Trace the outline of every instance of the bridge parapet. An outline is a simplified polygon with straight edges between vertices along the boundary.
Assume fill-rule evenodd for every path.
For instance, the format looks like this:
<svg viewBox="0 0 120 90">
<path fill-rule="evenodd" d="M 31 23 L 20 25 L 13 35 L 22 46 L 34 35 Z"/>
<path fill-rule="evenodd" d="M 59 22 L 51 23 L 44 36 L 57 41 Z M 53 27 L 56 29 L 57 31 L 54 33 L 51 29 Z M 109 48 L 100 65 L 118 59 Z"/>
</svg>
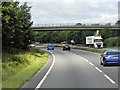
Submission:
<svg viewBox="0 0 120 90">
<path fill-rule="evenodd" d="M 31 26 L 33 27 L 94 27 L 92 28 L 97 27 L 118 27 L 118 25 L 114 24 L 109 24 L 111 23 L 105 24 L 107 23 L 101 24 L 94 24 L 86 23 L 88 24 L 83 24 L 69 23 L 64 24 L 66 23 L 63 24 L 62 22 L 62 24 L 58 23 L 56 24 L 39 24 Z"/>
<path fill-rule="evenodd" d="M 71 23 L 73 24 L 40 24 L 32 27 L 32 30 L 35 31 L 59 31 L 63 30 L 61 31 L 65 30 L 69 30 L 67 31 L 74 30 L 100 30 L 104 28 L 108 28 L 112 30 L 120 30 L 120 29 L 119 29 L 117 24 L 77 24 L 73 23 L 75 24 Z"/>
</svg>

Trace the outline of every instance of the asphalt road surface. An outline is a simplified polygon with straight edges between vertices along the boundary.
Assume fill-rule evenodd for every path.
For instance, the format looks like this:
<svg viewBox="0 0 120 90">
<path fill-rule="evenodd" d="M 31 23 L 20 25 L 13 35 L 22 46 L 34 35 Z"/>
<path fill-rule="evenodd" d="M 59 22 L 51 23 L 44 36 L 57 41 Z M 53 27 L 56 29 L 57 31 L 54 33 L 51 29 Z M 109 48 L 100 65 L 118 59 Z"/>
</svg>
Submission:
<svg viewBox="0 0 120 90">
<path fill-rule="evenodd" d="M 44 79 L 39 82 L 37 88 L 117 88 L 118 86 L 118 66 L 108 66 L 104 67 L 100 65 L 99 60 L 100 55 L 98 54 L 92 53 L 85 51 L 72 49 L 71 51 L 63 51 L 62 48 L 55 48 L 55 50 L 51 50 L 49 51 L 53 54 L 55 62 L 53 64 L 50 71 L 47 74 L 44 78 Z"/>
</svg>

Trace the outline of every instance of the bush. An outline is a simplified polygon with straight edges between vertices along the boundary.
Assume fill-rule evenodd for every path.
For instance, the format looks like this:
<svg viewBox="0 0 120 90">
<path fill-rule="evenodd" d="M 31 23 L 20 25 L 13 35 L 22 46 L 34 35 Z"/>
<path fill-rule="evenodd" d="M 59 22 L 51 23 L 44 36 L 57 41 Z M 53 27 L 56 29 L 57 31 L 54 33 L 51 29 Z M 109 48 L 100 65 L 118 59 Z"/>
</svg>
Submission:
<svg viewBox="0 0 120 90">
<path fill-rule="evenodd" d="M 120 37 L 113 37 L 106 39 L 104 42 L 107 48 L 108 47 L 116 47 L 120 46 Z"/>
<path fill-rule="evenodd" d="M 38 47 L 30 47 L 29 50 L 29 52 L 36 53 L 40 53 L 42 55 L 46 53 L 46 52 L 42 50 L 37 48 Z"/>
<path fill-rule="evenodd" d="M 6 53 L 13 54 L 20 54 L 18 53 L 23 52 L 23 50 L 21 49 L 8 47 L 4 47 L 3 49 L 2 47 L 2 53 Z"/>
<path fill-rule="evenodd" d="M 27 80 L 28 80 L 43 66 L 47 61 L 48 57 L 48 53 L 45 52 L 45 51 L 38 49 L 40 48 L 31 47 L 27 50 L 23 50 L 23 53 L 21 48 L 21 51 L 18 50 L 14 48 L 11 48 L 11 50 L 5 50 L 8 52 L 3 53 L 2 56 L 2 61 L 3 59 L 2 66 L 2 74 L 3 88 L 18 88 L 23 85 L 26 81 Z M 10 54 L 13 53 L 12 50 L 13 52 L 14 50 L 14 54 Z"/>
</svg>

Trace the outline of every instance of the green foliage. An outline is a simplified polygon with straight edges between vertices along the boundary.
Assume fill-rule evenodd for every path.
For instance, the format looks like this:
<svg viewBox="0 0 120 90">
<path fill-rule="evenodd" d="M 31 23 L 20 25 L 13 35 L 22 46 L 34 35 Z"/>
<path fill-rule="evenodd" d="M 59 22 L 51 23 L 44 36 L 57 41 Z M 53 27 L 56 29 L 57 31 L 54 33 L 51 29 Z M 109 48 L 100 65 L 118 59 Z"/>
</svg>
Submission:
<svg viewBox="0 0 120 90">
<path fill-rule="evenodd" d="M 31 20 L 30 9 L 32 7 L 28 7 L 26 3 L 22 4 L 24 5 L 19 5 L 19 2 L 2 2 L 2 38 L 5 38 L 2 41 L 3 47 L 8 47 L 23 48 L 27 48 L 27 47 L 30 43 L 31 38 L 32 40 L 32 32 L 30 26 L 31 28 L 32 22 L 29 20 Z"/>
<path fill-rule="evenodd" d="M 103 37 L 103 40 L 107 38 L 111 37 L 112 33 L 112 31 L 107 28 L 103 28 L 105 29 L 100 30 L 99 34 Z"/>
<path fill-rule="evenodd" d="M 89 35 L 94 35 L 94 31 L 91 31 L 87 30 L 85 31 L 55 31 L 41 32 L 34 33 L 35 37 L 34 40 L 39 42 L 42 43 L 60 43 L 64 41 L 67 41 L 65 42 L 70 43 L 71 40 L 73 39 L 74 40 L 76 44 L 80 44 L 78 43 L 83 44 L 85 43 L 85 37 Z"/>
<path fill-rule="evenodd" d="M 42 55 L 46 53 L 46 52 L 42 50 L 37 48 L 38 47 L 31 47 L 27 50 L 29 50 L 29 52 L 34 53 L 40 53 Z"/>
<path fill-rule="evenodd" d="M 119 46 L 120 48 L 120 37 L 110 37 L 112 38 L 108 38 L 105 40 L 106 46 L 107 47 L 118 47 Z"/>
<path fill-rule="evenodd" d="M 7 53 L 3 53 L 3 56 L 2 61 L 3 59 L 2 68 L 2 79 L 3 83 L 2 81 L 3 88 L 18 88 L 20 87 L 35 74 L 47 61 L 48 59 L 48 53 L 44 52 L 46 51 L 41 50 L 38 48 L 31 48 L 27 50 L 22 52 L 19 52 L 19 54 L 13 54 Z"/>
<path fill-rule="evenodd" d="M 96 31 L 90 30 L 86 30 L 82 31 L 84 30 L 78 31 L 74 31 L 75 30 L 71 31 L 53 31 L 39 32 L 35 33 L 37 32 L 34 33 L 35 36 L 34 41 L 36 41 L 42 43 L 60 43 L 64 41 L 68 42 L 66 43 L 72 43 L 69 41 L 74 40 L 75 42 L 75 44 L 80 44 L 85 45 L 85 37 L 88 36 L 92 36 L 94 35 Z M 118 35 L 120 35 L 120 31 L 118 30 L 110 30 L 107 28 L 103 28 L 105 29 L 100 30 L 99 36 L 100 34 L 103 38 L 104 46 L 106 46 L 105 38 L 106 39 L 110 37 L 120 36 Z"/>
<path fill-rule="evenodd" d="M 13 48 L 7 47 L 2 47 L 3 51 L 2 49 L 2 53 L 3 53 L 16 54 L 18 54 L 22 52 L 23 54 L 25 51 L 25 50 L 17 48 L 11 47 Z"/>
<path fill-rule="evenodd" d="M 87 48 L 79 48 L 75 47 L 74 49 L 84 50 L 87 51 L 99 53 L 101 54 L 105 52 L 107 50 L 102 50 L 91 48 L 93 49 Z"/>
</svg>

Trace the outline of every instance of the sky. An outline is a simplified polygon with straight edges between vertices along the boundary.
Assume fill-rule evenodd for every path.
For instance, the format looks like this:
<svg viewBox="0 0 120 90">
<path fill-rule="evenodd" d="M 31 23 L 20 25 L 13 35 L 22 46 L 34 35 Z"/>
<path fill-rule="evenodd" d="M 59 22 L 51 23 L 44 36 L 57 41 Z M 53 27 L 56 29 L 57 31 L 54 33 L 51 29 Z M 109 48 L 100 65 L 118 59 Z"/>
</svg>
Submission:
<svg viewBox="0 0 120 90">
<path fill-rule="evenodd" d="M 63 23 L 67 24 L 74 23 L 107 23 L 116 23 L 116 22 L 118 19 L 118 3 L 120 0 L 38 0 L 19 0 L 17 1 L 24 2 L 28 2 L 28 6 L 32 6 L 31 11 L 31 17 L 32 15 L 31 22 L 32 20 L 34 25 L 41 24 L 58 24 Z"/>
</svg>

